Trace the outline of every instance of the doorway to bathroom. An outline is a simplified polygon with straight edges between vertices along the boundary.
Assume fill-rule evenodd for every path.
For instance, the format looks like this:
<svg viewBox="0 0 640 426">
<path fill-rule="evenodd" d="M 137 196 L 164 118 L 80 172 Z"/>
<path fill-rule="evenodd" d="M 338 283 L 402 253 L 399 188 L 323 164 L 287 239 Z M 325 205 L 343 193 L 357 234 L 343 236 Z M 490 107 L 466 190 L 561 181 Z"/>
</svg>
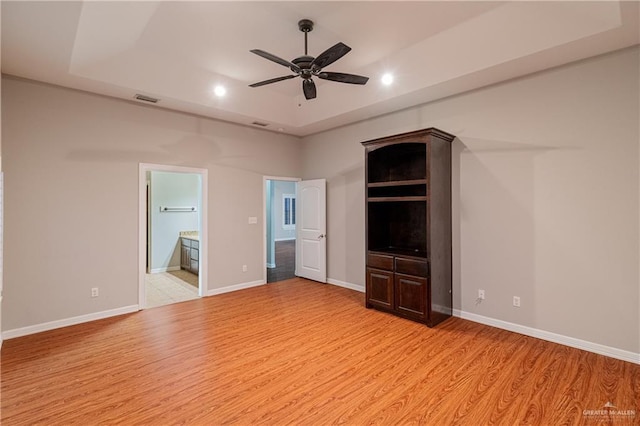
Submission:
<svg viewBox="0 0 640 426">
<path fill-rule="evenodd" d="M 141 309 L 160 306 L 195 299 L 205 294 L 207 270 L 206 243 L 207 228 L 206 223 L 206 194 L 207 170 L 186 167 L 140 164 L 140 224 L 139 305 Z"/>
</svg>

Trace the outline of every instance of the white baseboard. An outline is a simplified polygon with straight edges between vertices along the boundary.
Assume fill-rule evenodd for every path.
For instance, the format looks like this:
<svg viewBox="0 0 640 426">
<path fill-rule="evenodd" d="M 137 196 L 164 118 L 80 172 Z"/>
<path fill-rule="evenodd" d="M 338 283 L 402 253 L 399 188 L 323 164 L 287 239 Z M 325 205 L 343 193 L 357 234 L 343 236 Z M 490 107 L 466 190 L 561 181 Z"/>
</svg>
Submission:
<svg viewBox="0 0 640 426">
<path fill-rule="evenodd" d="M 276 264 L 274 263 L 268 263 L 267 262 L 266 267 L 271 269 L 276 267 Z"/>
<path fill-rule="evenodd" d="M 637 364 L 640 364 L 640 354 L 595 343 L 550 332 L 529 327 L 483 316 L 454 309 L 453 315 L 460 318 L 487 325 L 525 335 L 583 350 Z"/>
<path fill-rule="evenodd" d="M 252 282 L 242 283 L 225 287 L 208 290 L 205 296 L 212 296 L 225 293 L 246 289 L 263 285 L 267 283 L 263 280 L 257 280 Z"/>
<path fill-rule="evenodd" d="M 362 286 L 351 283 L 346 282 L 330 278 L 328 278 L 326 283 L 341 287 L 353 290 L 364 293 L 366 289 Z"/>
<path fill-rule="evenodd" d="M 78 316 L 65 319 L 48 322 L 20 328 L 11 330 L 4 331 L 2 334 L 4 339 L 11 339 L 50 330 L 97 320 L 130 313 L 139 311 L 139 305 L 131 305 L 124 307 Z"/>
<path fill-rule="evenodd" d="M 274 239 L 274 242 L 289 241 L 293 241 L 297 238 L 293 237 L 291 238 L 278 238 Z"/>
<path fill-rule="evenodd" d="M 150 269 L 149 273 L 153 274 L 155 273 L 159 273 L 177 271 L 181 269 L 181 267 L 179 266 L 168 266 L 170 267 L 166 267 L 160 268 Z"/>
</svg>

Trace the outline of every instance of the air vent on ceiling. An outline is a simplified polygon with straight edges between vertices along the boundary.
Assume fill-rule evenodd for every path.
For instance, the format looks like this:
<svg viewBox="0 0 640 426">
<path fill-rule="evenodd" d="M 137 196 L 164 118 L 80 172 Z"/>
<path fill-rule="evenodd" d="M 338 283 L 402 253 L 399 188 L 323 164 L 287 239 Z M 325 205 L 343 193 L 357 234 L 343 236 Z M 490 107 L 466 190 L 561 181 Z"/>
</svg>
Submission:
<svg viewBox="0 0 640 426">
<path fill-rule="evenodd" d="M 133 97 L 137 100 L 156 104 L 155 103 L 159 102 L 159 99 L 155 98 L 140 94 L 137 94 Z"/>
<path fill-rule="evenodd" d="M 251 125 L 254 125 L 262 127 L 266 127 L 270 124 L 268 123 L 261 122 L 257 121 L 255 121 L 251 123 L 253 124 Z"/>
</svg>

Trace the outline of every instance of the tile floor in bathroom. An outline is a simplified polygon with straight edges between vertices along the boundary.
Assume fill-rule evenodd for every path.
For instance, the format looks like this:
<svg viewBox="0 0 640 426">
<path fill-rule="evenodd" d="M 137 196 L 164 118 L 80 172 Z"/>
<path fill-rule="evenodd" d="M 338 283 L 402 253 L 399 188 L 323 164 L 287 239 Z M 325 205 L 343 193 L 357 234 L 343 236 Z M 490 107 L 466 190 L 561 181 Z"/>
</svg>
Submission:
<svg viewBox="0 0 640 426">
<path fill-rule="evenodd" d="M 146 288 L 146 308 L 151 308 L 184 301 L 198 299 L 198 276 L 189 272 L 182 270 L 166 272 L 150 274 L 146 274 L 145 280 Z"/>
</svg>

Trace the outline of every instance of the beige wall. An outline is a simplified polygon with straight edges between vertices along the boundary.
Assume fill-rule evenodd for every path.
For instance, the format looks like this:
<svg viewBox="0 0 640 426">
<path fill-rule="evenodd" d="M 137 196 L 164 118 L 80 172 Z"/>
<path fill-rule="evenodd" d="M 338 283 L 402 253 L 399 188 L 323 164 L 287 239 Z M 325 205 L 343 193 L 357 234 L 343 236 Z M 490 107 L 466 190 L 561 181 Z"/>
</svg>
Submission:
<svg viewBox="0 0 640 426">
<path fill-rule="evenodd" d="M 2 328 L 8 330 L 137 304 L 137 235 L 138 162 L 202 167 L 209 169 L 209 290 L 263 279 L 262 225 L 247 225 L 247 216 L 262 218 L 263 175 L 328 178 L 328 278 L 364 286 L 364 199 L 363 140 L 434 126 L 459 136 L 454 145 L 454 307 L 463 311 L 630 351 L 640 353 L 639 187 L 639 51 L 637 47 L 304 138 L 302 143 L 296 138 L 12 78 L 2 78 L 2 159 L 6 182 L 5 295 Z M 486 289 L 486 300 L 476 306 L 477 288 Z M 521 309 L 510 306 L 513 295 L 522 297 Z M 100 287 L 100 298 L 90 299 L 90 287 Z M 241 273 L 242 264 L 249 265 L 249 272 Z"/>
<path fill-rule="evenodd" d="M 328 178 L 328 277 L 364 286 L 364 152 L 360 141 L 433 126 L 459 136 L 453 145 L 454 237 L 454 309 L 633 352 L 640 353 L 639 308 L 639 114 L 639 51 L 636 47 L 304 138 L 304 178 Z M 476 305 L 477 289 L 486 289 L 486 300 Z M 522 308 L 512 307 L 512 296 L 521 296 Z"/>
<path fill-rule="evenodd" d="M 264 267 L 262 241 L 263 175 L 301 175 L 300 142 L 297 138 L 27 81 L 4 77 L 2 82 L 3 164 L 6 180 L 5 298 L 2 327 L 9 330 L 138 304 L 138 171 L 140 162 L 208 168 L 209 277 L 208 290 L 261 280 Z M 90 298 L 91 287 L 100 287 L 100 298 Z M 259 217 L 258 225 L 248 225 L 248 216 Z M 242 273 L 242 264 L 248 265 L 248 272 Z"/>
</svg>

